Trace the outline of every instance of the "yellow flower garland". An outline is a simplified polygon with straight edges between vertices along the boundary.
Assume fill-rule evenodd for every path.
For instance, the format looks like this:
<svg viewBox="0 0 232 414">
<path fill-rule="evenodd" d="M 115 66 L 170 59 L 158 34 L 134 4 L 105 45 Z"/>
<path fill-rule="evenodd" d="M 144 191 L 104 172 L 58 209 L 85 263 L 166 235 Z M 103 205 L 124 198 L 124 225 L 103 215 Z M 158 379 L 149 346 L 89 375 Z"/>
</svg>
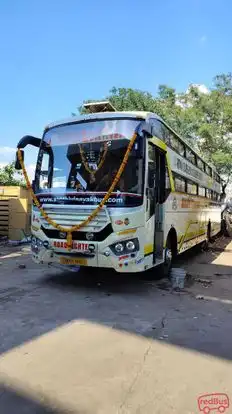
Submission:
<svg viewBox="0 0 232 414">
<path fill-rule="evenodd" d="M 17 152 L 18 157 L 26 182 L 27 187 L 30 192 L 32 196 L 33 201 L 40 211 L 41 214 L 46 221 L 55 228 L 62 232 L 67 233 L 67 247 L 70 251 L 72 248 L 72 232 L 76 231 L 85 226 L 93 220 L 106 203 L 110 197 L 116 186 L 124 170 L 128 160 L 131 151 L 137 136 L 137 133 L 135 132 L 132 137 L 129 143 L 125 154 L 123 160 L 115 177 L 108 191 L 101 202 L 91 214 L 88 218 L 79 224 L 71 227 L 72 228 L 67 228 L 62 226 L 58 224 L 50 218 L 40 204 L 40 203 L 33 190 L 30 182 L 28 176 L 22 156 L 21 150 L 19 148 Z"/>
<path fill-rule="evenodd" d="M 95 175 L 98 170 L 103 166 L 108 150 L 108 146 L 106 142 L 104 145 L 104 152 L 101 159 L 100 163 L 98 165 L 96 170 L 91 170 L 88 165 L 85 158 L 84 152 L 81 146 L 82 145 L 79 145 L 80 153 L 82 162 L 87 172 L 92 175 Z"/>
</svg>

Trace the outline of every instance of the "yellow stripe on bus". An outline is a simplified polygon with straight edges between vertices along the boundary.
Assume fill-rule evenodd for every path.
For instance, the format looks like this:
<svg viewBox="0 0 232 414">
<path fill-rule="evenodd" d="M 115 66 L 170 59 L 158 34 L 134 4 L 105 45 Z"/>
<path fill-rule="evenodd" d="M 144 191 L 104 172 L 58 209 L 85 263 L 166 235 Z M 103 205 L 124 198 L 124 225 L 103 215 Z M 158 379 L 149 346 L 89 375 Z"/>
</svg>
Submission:
<svg viewBox="0 0 232 414">
<path fill-rule="evenodd" d="M 170 183 L 172 193 L 173 192 L 175 192 L 175 185 L 173 176 L 171 166 L 170 157 L 169 159 L 169 155 L 170 154 L 166 153 L 166 158 L 168 171 Z"/>
<path fill-rule="evenodd" d="M 147 254 L 153 253 L 153 244 L 146 244 L 144 247 L 144 255 L 149 255 Z"/>
<path fill-rule="evenodd" d="M 154 136 L 154 137 L 151 138 L 151 142 L 155 145 L 157 146 L 161 149 L 165 151 L 167 151 L 167 146 L 165 142 Z"/>
</svg>

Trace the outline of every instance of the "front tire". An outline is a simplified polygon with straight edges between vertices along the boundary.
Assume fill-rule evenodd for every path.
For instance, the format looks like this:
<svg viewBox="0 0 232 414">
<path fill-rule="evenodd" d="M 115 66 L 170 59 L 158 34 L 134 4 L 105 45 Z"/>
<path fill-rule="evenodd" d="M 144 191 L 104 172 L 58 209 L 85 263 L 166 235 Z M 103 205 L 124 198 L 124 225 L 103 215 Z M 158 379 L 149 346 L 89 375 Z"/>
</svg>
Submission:
<svg viewBox="0 0 232 414">
<path fill-rule="evenodd" d="M 164 255 L 164 262 L 161 266 L 162 277 L 164 277 L 166 278 L 170 276 L 171 269 L 174 261 L 177 255 L 177 244 L 176 237 L 170 237 L 170 234 L 167 240 Z"/>
<path fill-rule="evenodd" d="M 172 266 L 173 260 L 173 253 L 171 248 L 170 247 L 166 247 L 165 249 L 164 256 L 164 263 L 162 265 L 162 271 L 163 277 L 169 277 Z"/>
</svg>

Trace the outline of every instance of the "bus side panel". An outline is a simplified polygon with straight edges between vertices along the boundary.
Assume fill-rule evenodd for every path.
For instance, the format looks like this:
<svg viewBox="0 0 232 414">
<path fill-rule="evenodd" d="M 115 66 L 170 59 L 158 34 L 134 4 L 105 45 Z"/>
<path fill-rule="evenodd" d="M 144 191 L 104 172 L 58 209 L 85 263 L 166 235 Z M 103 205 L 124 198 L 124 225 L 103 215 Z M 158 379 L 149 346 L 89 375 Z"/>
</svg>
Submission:
<svg viewBox="0 0 232 414">
<path fill-rule="evenodd" d="M 203 242 L 207 237 L 207 229 L 209 220 L 211 221 L 212 227 L 211 236 L 215 235 L 220 231 L 221 221 L 221 211 L 220 206 L 211 206 L 211 201 L 203 198 L 204 197 L 193 196 L 183 193 L 172 192 L 169 196 L 165 204 L 165 217 L 164 221 L 165 225 L 165 240 L 166 240 L 169 232 L 172 227 L 174 227 L 177 233 L 178 245 L 178 251 L 181 252 L 190 248 L 199 243 Z"/>
</svg>

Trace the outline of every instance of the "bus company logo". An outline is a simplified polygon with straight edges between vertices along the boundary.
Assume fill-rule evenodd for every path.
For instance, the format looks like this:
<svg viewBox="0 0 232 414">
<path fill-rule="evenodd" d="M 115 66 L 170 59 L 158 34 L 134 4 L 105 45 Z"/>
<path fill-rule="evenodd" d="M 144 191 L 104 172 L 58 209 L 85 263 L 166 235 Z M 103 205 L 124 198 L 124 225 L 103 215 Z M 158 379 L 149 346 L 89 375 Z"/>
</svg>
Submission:
<svg viewBox="0 0 232 414">
<path fill-rule="evenodd" d="M 198 405 L 199 411 L 205 413 L 203 414 L 208 414 L 214 411 L 218 413 L 224 413 L 229 407 L 229 398 L 227 394 L 221 393 L 212 393 L 214 394 L 209 394 L 201 395 L 198 399 Z"/>
</svg>

